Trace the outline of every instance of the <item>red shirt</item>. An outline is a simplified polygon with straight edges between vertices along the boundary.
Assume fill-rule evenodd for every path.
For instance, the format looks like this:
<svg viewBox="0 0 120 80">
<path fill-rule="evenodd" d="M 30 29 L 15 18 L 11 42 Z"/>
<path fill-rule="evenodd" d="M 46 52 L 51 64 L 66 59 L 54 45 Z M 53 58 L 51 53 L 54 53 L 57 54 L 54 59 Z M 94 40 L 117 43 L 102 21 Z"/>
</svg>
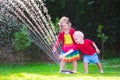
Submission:
<svg viewBox="0 0 120 80">
<path fill-rule="evenodd" d="M 90 39 L 85 39 L 83 44 L 76 44 L 73 49 L 75 50 L 76 49 L 80 50 L 82 53 L 88 55 L 92 55 L 96 52 L 94 48 L 93 47 L 93 41 L 89 40 Z"/>
<path fill-rule="evenodd" d="M 56 41 L 54 46 L 57 48 L 60 43 L 61 41 L 62 43 L 62 50 L 65 52 L 69 51 L 65 49 L 64 46 L 64 32 L 60 32 L 58 35 L 57 40 L 58 41 Z M 75 44 L 73 37 L 73 33 L 75 32 L 74 28 L 71 27 L 69 33 L 70 34 L 74 44 Z M 71 48 L 72 48 L 72 47 L 71 46 Z"/>
</svg>

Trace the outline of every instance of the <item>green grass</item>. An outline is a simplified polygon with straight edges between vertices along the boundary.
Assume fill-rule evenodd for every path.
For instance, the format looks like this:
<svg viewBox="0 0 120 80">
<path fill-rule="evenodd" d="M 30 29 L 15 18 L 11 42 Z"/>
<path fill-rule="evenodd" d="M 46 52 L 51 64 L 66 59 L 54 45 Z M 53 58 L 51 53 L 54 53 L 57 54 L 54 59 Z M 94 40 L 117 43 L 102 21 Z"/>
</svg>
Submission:
<svg viewBox="0 0 120 80">
<path fill-rule="evenodd" d="M 29 63 L 21 65 L 13 64 L 0 64 L 0 80 L 120 80 L 120 59 L 118 58 L 114 59 L 106 60 L 101 61 L 103 68 L 105 73 L 101 74 L 100 74 L 98 69 L 96 65 L 94 64 L 89 64 L 89 73 L 87 74 L 84 73 L 83 63 L 80 60 L 78 63 L 78 72 L 75 74 L 62 74 L 58 73 L 59 67 L 59 66 L 54 63 L 42 63 L 44 62 L 40 63 L 39 62 L 33 63 Z M 66 66 L 67 69 L 72 69 L 72 67 L 71 63 L 68 63 Z"/>
</svg>

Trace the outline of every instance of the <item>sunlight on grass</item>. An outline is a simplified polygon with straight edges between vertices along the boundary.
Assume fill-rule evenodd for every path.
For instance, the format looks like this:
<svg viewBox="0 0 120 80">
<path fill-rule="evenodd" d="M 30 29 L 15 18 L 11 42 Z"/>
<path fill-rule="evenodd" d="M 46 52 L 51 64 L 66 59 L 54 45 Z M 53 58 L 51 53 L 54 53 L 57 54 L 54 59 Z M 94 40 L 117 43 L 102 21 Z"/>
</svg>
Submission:
<svg viewBox="0 0 120 80">
<path fill-rule="evenodd" d="M 102 75 L 96 76 L 91 76 L 88 74 L 68 74 L 70 75 L 66 74 L 60 74 L 48 75 L 36 74 L 24 73 L 21 73 L 17 74 L 13 74 L 8 76 L 7 75 L 5 79 L 5 76 L 0 76 L 0 80 L 57 80 L 55 79 L 60 80 L 120 80 L 120 77 L 116 77 L 118 76 L 115 77 L 109 76 L 110 77 L 104 76 L 100 76 Z"/>
<path fill-rule="evenodd" d="M 59 66 L 53 63 L 29 63 L 21 65 L 15 64 L 6 64 L 0 65 L 0 80 L 120 80 L 120 67 L 119 62 L 120 64 L 120 59 L 117 59 L 117 61 L 113 60 L 106 60 L 101 62 L 105 73 L 104 74 L 100 74 L 98 69 L 96 65 L 94 64 L 89 64 L 89 73 L 87 74 L 84 73 L 84 69 L 83 64 L 80 60 L 80 62 L 78 62 L 78 72 L 75 74 L 62 74 L 58 73 L 59 67 Z M 67 64 L 66 67 L 67 69 L 71 69 L 72 68 L 72 64 L 70 63 L 71 64 Z"/>
</svg>

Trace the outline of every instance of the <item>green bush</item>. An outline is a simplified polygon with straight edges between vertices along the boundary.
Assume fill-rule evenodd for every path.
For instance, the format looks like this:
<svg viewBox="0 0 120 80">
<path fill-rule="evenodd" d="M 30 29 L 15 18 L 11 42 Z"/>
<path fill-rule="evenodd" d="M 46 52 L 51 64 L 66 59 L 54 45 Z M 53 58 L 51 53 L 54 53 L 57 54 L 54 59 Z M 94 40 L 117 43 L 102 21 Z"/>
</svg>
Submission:
<svg viewBox="0 0 120 80">
<path fill-rule="evenodd" d="M 24 24 L 20 31 L 15 33 L 14 36 L 15 37 L 14 40 L 14 44 L 15 48 L 19 51 L 23 51 L 24 50 L 31 45 L 32 41 L 29 36 L 29 31 L 28 33 L 27 28 Z"/>
</svg>

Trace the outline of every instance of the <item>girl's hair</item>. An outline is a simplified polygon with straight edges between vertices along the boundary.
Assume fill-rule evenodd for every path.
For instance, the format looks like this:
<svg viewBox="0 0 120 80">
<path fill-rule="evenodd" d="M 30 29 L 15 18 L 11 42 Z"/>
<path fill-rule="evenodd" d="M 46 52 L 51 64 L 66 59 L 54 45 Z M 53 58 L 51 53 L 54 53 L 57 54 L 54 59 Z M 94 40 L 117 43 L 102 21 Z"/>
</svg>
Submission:
<svg viewBox="0 0 120 80">
<path fill-rule="evenodd" d="M 71 27 L 71 23 L 68 17 L 63 16 L 60 20 L 58 24 L 61 28 L 63 26 L 62 23 L 66 23 L 70 25 Z"/>
<path fill-rule="evenodd" d="M 84 36 L 83 32 L 79 31 L 75 31 L 73 35 L 73 36 L 82 37 L 84 38 Z"/>
</svg>

